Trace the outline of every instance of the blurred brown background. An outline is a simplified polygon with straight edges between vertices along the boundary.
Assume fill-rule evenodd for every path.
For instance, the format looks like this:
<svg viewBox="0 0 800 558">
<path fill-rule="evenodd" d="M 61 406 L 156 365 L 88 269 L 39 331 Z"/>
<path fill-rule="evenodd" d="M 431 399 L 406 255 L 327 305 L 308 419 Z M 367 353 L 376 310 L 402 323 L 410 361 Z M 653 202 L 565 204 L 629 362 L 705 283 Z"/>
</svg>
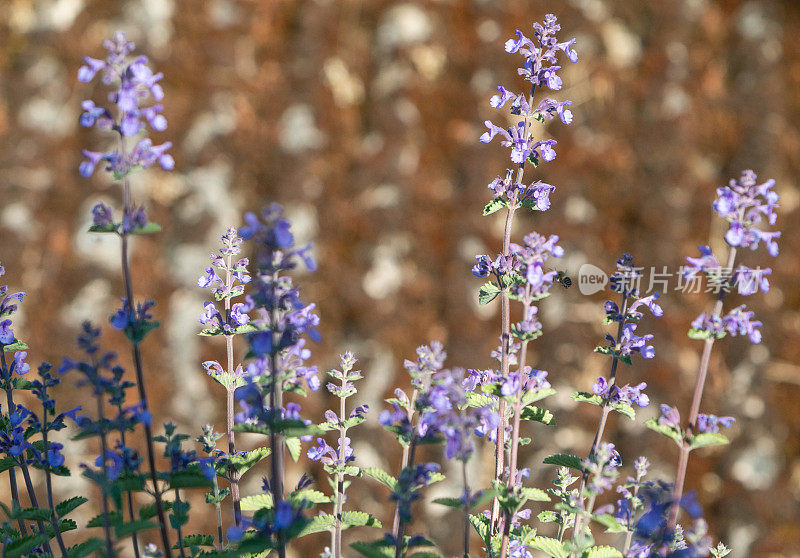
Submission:
<svg viewBox="0 0 800 558">
<path fill-rule="evenodd" d="M 324 336 L 313 357 L 322 370 L 336 365 L 338 352 L 353 349 L 366 376 L 362 394 L 377 414 L 393 385 L 408 383 L 401 364 L 421 344 L 437 338 L 447 345 L 451 365 L 488 368 L 500 326 L 497 305 L 477 307 L 478 281 L 469 273 L 474 254 L 499 251 L 500 217 L 481 218 L 488 183 L 508 165 L 505 148 L 477 143 L 485 118 L 502 119 L 487 103 L 497 84 L 518 90 L 517 57 L 504 54 L 503 41 L 551 11 L 560 16 L 562 40 L 576 36 L 580 61 L 563 72 L 565 89 L 553 96 L 574 100 L 572 126 L 552 124 L 545 131 L 559 140 L 557 160 L 527 175 L 557 185 L 551 211 L 517 219 L 515 239 L 532 230 L 560 235 L 567 254 L 563 267 L 574 274 L 585 260 L 609 270 L 623 251 L 630 251 L 641 266 L 675 269 L 702 243 L 722 252 L 723 221 L 712 217 L 714 189 L 747 168 L 777 180 L 781 255 L 773 261 L 763 250 L 743 256 L 748 264 L 774 266 L 771 291 L 746 300 L 764 322 L 762 346 L 734 337 L 715 345 L 703 410 L 737 417 L 730 448 L 697 451 L 691 459 L 688 485 L 699 492 L 713 534 L 735 548 L 734 556 L 800 556 L 800 311 L 798 242 L 800 82 L 800 5 L 795 1 L 626 0 L 512 1 L 391 1 L 5 0 L 0 9 L 0 259 L 7 269 L 6 282 L 27 292 L 17 332 L 31 345 L 31 363 L 72 354 L 77 325 L 86 317 L 105 325 L 121 293 L 116 239 L 85 234 L 92 204 L 102 199 L 119 207 L 118 192 L 100 173 L 88 181 L 77 174 L 81 148 L 102 149 L 109 137 L 78 127 L 81 99 L 101 100 L 105 92 L 75 80 L 83 55 L 103 58 L 102 39 L 123 28 L 163 74 L 169 129 L 154 140 L 172 141 L 177 170 L 139 173 L 135 193 L 165 230 L 160 236 L 137 239 L 133 255 L 136 295 L 156 299 L 161 328 L 143 347 L 158 422 L 171 418 L 192 434 L 208 421 L 224 429 L 222 389 L 205 376 L 199 362 L 224 355 L 224 347 L 194 335 L 205 294 L 194 285 L 226 226 L 240 223 L 240 214 L 275 200 L 285 204 L 300 242 L 314 241 L 321 269 L 300 279 L 307 300 L 318 302 Z M 569 392 L 588 388 L 608 363 L 591 350 L 602 341 L 602 294 L 585 298 L 574 287 L 542 302 L 545 335 L 534 346 L 534 366 L 548 370 L 560 394 L 546 403 L 556 413 L 557 429 L 535 427 L 523 457 L 540 487 L 551 482 L 555 471 L 540 460 L 557 451 L 587 452 L 599 410 L 572 404 Z M 647 381 L 653 405 L 634 423 L 613 421 L 606 437 L 616 442 L 627 464 L 646 452 L 656 476 L 673 477 L 676 449 L 640 424 L 663 402 L 677 402 L 686 414 L 701 346 L 684 335 L 692 318 L 710 306 L 710 295 L 689 296 L 672 290 L 663 296 L 664 318 L 646 318 L 640 329 L 655 332 L 656 358 L 623 370 L 622 382 Z M 359 463 L 397 469 L 398 449 L 376 426 L 374 421 L 354 433 Z M 433 505 L 418 507 L 419 524 L 453 554 L 452 518 Z M 369 480 L 354 484 L 350 503 L 389 518 L 385 492 Z M 195 501 L 195 527 L 212 528 L 214 515 Z M 332 403 L 318 394 L 303 404 L 309 417 Z M 130 361 L 118 332 L 107 332 L 107 343 Z M 431 491 L 438 496 L 459 491 L 457 476 Z M 58 486 L 64 494 L 87 490 L 79 477 Z M 91 446 L 72 446 L 72 463 L 88 458 Z M 68 379 L 61 393 L 65 401 L 82 399 Z M 245 494 L 258 490 L 258 473 L 251 473 Z M 488 475 L 487 464 L 471 468 L 475 479 Z"/>
</svg>

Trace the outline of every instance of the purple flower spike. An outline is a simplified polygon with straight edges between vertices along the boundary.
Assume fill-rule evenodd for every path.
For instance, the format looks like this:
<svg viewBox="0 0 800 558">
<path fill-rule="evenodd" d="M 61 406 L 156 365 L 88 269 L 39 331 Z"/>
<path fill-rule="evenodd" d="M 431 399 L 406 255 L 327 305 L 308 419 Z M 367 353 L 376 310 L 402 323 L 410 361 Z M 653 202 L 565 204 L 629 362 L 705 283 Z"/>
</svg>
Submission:
<svg viewBox="0 0 800 558">
<path fill-rule="evenodd" d="M 714 210 L 729 222 L 729 229 L 724 237 L 731 246 L 755 250 L 761 242 L 765 244 L 770 255 L 775 256 L 779 253 L 776 240 L 780 236 L 780 232 L 766 232 L 759 227 L 763 224 L 774 225 L 777 218 L 775 211 L 779 200 L 778 194 L 772 190 L 776 182 L 771 179 L 761 184 L 757 184 L 757 175 L 751 170 L 745 170 L 738 180 L 730 180 L 729 185 L 717 189 L 718 198 L 713 204 Z"/>
</svg>

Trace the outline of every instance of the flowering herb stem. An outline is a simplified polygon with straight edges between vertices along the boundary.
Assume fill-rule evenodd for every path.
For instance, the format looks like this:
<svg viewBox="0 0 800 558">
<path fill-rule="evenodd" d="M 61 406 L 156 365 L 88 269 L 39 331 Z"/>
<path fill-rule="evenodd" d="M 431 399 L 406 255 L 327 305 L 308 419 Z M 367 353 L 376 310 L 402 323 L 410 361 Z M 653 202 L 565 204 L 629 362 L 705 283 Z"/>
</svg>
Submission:
<svg viewBox="0 0 800 558">
<path fill-rule="evenodd" d="M 127 493 L 127 507 L 130 521 L 135 521 L 135 515 L 133 501 L 133 494 L 130 492 Z M 131 540 L 135 558 L 140 558 L 140 553 L 137 533 L 131 533 Z M 123 447 L 127 447 L 126 437 L 124 428 L 119 430 L 120 436 L 120 440 Z M 116 406 L 119 416 L 123 416 L 123 410 L 122 401 L 119 401 Z"/>
<path fill-rule="evenodd" d="M 713 335 L 706 339 L 696 382 L 685 435 L 682 441 L 677 468 L 675 485 L 673 495 L 673 504 L 670 513 L 669 527 L 673 528 L 676 524 L 680 513 L 680 502 L 682 497 L 688 464 L 689 454 L 691 450 L 690 439 L 696 426 L 703 391 L 710 362 L 710 357 L 715 338 Z M 720 318 L 727 288 L 720 288 L 713 311 L 713 319 Z M 732 274 L 737 251 L 736 247 L 730 247 L 726 268 Z"/>
<path fill-rule="evenodd" d="M 149 470 L 152 484 L 164 553 L 167 558 L 172 558 L 171 546 L 158 479 L 155 458 L 152 430 L 149 419 L 144 424 Z M 133 291 L 128 250 L 128 232 L 124 226 L 120 233 L 122 246 L 121 263 L 124 287 L 126 295 L 126 309 L 129 316 L 134 316 L 133 297 Z M 138 342 L 131 341 L 132 353 L 136 377 L 136 383 L 140 400 L 141 412 L 147 415 L 149 407 L 144 380 L 142 360 Z M 131 211 L 131 197 L 129 180 L 127 174 L 123 181 L 123 218 L 127 219 Z M 124 135 L 120 133 L 120 149 L 123 159 L 126 155 L 126 144 Z"/>
<path fill-rule="evenodd" d="M 227 426 L 228 454 L 232 456 L 236 454 L 235 445 L 235 434 L 233 430 L 234 420 L 234 386 L 230 384 L 227 388 Z M 229 469 L 230 488 L 234 513 L 234 521 L 236 526 L 240 526 L 242 516 L 240 500 L 239 481 L 239 475 L 232 465 Z M 226 342 L 227 372 L 232 377 L 234 372 L 233 334 L 225 335 Z M 226 275 L 225 280 L 226 292 L 230 292 L 233 283 L 232 266 L 232 253 L 227 253 L 226 258 Z M 230 323 L 231 317 L 231 297 L 227 296 L 225 300 L 225 315 L 226 323 Z"/>
<path fill-rule="evenodd" d="M 107 466 L 108 452 L 108 448 L 105 429 L 106 429 L 103 406 L 103 395 L 101 391 L 96 394 L 97 403 L 98 423 L 100 427 L 101 457 L 102 471 L 102 481 L 101 485 L 102 505 L 104 535 L 106 543 L 106 549 L 109 557 L 114 555 L 114 544 L 111 536 L 110 515 L 107 491 L 108 479 L 108 470 Z M 97 368 L 96 362 L 94 365 Z"/>
<path fill-rule="evenodd" d="M 215 502 L 216 513 L 217 533 L 218 542 L 217 547 L 219 551 L 223 550 L 223 522 L 221 504 L 220 502 Z M 213 479 L 213 483 L 214 493 L 216 495 L 220 493 L 219 486 L 216 475 L 215 475 Z"/>
<path fill-rule="evenodd" d="M 413 417 L 415 413 L 415 407 L 418 394 L 418 389 L 415 388 L 412 392 L 410 399 L 410 405 L 407 412 L 409 423 L 413 425 Z M 400 503 L 399 501 L 395 508 L 393 523 L 392 534 L 396 538 L 399 532 L 400 516 Z M 400 471 L 406 468 L 409 464 L 409 452 L 410 446 L 403 446 L 402 454 L 401 458 Z"/>
<path fill-rule="evenodd" d="M 610 400 L 605 396 L 602 403 L 602 409 L 601 416 L 588 456 L 590 460 L 595 457 L 598 446 L 602 440 L 607 420 L 611 410 Z M 622 297 L 622 301 L 620 314 L 622 318 L 619 322 L 616 339 L 618 340 L 622 337 L 623 329 L 625 324 L 629 299 L 626 292 L 623 288 Z M 619 358 L 612 358 L 609 374 L 608 384 L 612 387 L 616 384 L 616 372 Z M 584 470 L 581 476 L 581 480 L 578 492 L 578 497 L 582 503 L 584 489 L 585 489 L 589 474 L 588 470 Z M 578 515 L 575 519 L 575 523 L 573 529 L 573 543 L 582 528 L 583 515 Z M 609 387 L 609 394 L 612 390 Z"/>
<path fill-rule="evenodd" d="M 2 368 L 3 377 L 6 383 L 6 398 L 9 411 L 15 408 L 13 397 L 11 379 L 11 373 L 7 365 L 4 350 L 0 349 L 0 361 Z M 9 475 L 9 480 L 10 490 L 12 498 L 12 502 L 21 508 L 21 503 L 18 490 L 15 469 L 12 467 L 8 469 Z M 22 535 L 27 537 L 27 528 L 23 519 L 19 517 L 17 521 Z"/>
<path fill-rule="evenodd" d="M 464 489 L 464 504 L 463 508 L 464 516 L 463 542 L 464 548 L 463 558 L 469 558 L 470 552 L 470 520 L 469 522 L 471 497 L 467 471 L 467 461 L 462 459 L 462 470 Z"/>
<path fill-rule="evenodd" d="M 178 539 L 177 543 L 179 552 L 181 558 L 186 558 L 186 555 L 183 543 L 182 527 L 182 523 L 179 521 L 175 521 L 175 528 L 177 535 Z M 179 489 L 175 488 L 175 507 L 180 510 L 182 506 L 182 501 L 180 495 Z"/>
<path fill-rule="evenodd" d="M 278 505 L 283 501 L 284 469 L 284 447 L 282 436 L 275 430 L 276 422 L 280 420 L 283 406 L 282 387 L 278 365 L 277 353 L 275 348 L 279 346 L 278 332 L 274 330 L 278 321 L 277 308 L 273 306 L 272 317 L 272 348 L 270 352 L 271 364 L 270 403 L 271 415 L 273 423 L 270 428 L 271 460 L 271 466 L 272 478 L 270 484 L 274 505 L 274 509 L 278 510 Z M 278 549 L 278 558 L 285 558 L 285 541 L 283 531 L 278 531 L 277 536 Z M 273 300 L 278 297 L 275 289 L 278 279 L 277 270 L 274 274 L 271 284 Z"/>
<path fill-rule="evenodd" d="M 66 558 L 68 554 L 66 547 L 63 540 L 59 526 L 59 518 L 53 500 L 52 482 L 49 462 L 46 458 L 42 460 L 42 467 L 45 473 L 46 493 L 48 503 L 51 513 L 51 521 L 55 535 L 62 557 Z M 49 450 L 48 435 L 47 437 L 48 427 L 48 412 L 47 406 L 43 400 L 42 405 L 42 437 L 45 451 Z"/>
<path fill-rule="evenodd" d="M 395 558 L 403 558 L 403 553 L 404 543 L 406 524 L 405 520 L 401 519 L 399 523 L 398 530 L 395 540 Z M 408 463 L 406 468 L 413 467 L 414 463 L 417 444 L 417 437 L 415 433 L 409 447 L 409 452 Z M 403 504 L 407 506 L 411 504 Z"/>
<path fill-rule="evenodd" d="M 344 471 L 338 471 L 337 476 L 335 502 L 335 514 L 334 537 L 333 546 L 334 558 L 341 558 L 342 554 L 342 518 L 344 498 Z M 346 443 L 346 437 L 347 429 L 344 425 L 346 414 L 346 397 L 341 397 L 339 413 L 340 420 L 339 429 L 339 453 L 344 454 Z M 342 390 L 346 390 L 347 378 L 346 374 L 343 373 L 341 382 Z M 344 455 L 340 455 L 339 459 L 342 463 L 339 465 L 344 466 Z"/>
<path fill-rule="evenodd" d="M 38 502 L 28 469 L 23 455 L 21 455 L 18 461 L 30 500 L 32 506 L 38 509 Z M 7 401 L 9 413 L 16 408 L 13 397 L 13 387 L 11 387 L 11 374 L 5 358 L 5 352 L 0 349 L 0 362 L 7 378 L 9 387 L 6 388 Z M 10 470 L 12 482 L 12 496 L 17 504 L 21 506 L 18 493 L 16 489 L 16 477 L 15 479 L 13 467 Z M 46 535 L 46 531 L 42 522 L 37 520 L 37 527 L 42 535 Z M 45 542 L 43 546 L 47 552 L 52 553 L 49 543 Z M 20 519 L 21 530 L 25 533 L 24 524 Z"/>
</svg>

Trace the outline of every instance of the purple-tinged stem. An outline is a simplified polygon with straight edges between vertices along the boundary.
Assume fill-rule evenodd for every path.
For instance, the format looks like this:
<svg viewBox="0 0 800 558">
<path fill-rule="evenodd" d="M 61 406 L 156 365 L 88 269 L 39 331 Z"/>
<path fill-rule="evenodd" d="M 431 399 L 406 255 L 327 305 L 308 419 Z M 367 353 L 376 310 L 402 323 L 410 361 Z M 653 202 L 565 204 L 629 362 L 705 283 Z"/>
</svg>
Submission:
<svg viewBox="0 0 800 558">
<path fill-rule="evenodd" d="M 11 386 L 11 375 L 9 371 L 5 357 L 5 353 L 4 348 L 0 348 L 0 362 L 2 365 L 2 372 L 5 380 L 8 382 L 6 390 L 7 405 L 9 413 L 15 408 L 13 397 L 13 389 Z M 12 498 L 12 502 L 21 507 L 21 502 L 19 496 L 15 471 L 14 466 L 8 469 L 9 475 L 10 490 Z M 22 535 L 27 537 L 27 528 L 23 519 L 19 518 L 17 521 Z"/>
<path fill-rule="evenodd" d="M 218 541 L 217 548 L 218 552 L 223 550 L 223 522 L 221 506 L 220 502 L 215 503 L 216 512 L 217 534 Z M 219 486 L 217 479 L 215 474 L 213 481 L 214 494 L 217 495 L 220 493 Z"/>
<path fill-rule="evenodd" d="M 39 507 L 36 495 L 27 466 L 23 454 L 18 461 L 24 480 L 31 504 L 35 508 Z M 16 406 L 13 399 L 13 387 L 11 387 L 11 374 L 5 358 L 5 352 L 0 349 L 0 362 L 2 369 L 8 377 L 6 378 L 10 386 L 6 389 L 8 412 L 10 413 L 14 410 Z M 16 492 L 16 477 L 15 479 L 13 467 L 9 470 L 13 480 L 12 489 L 12 496 L 17 504 L 21 506 L 18 492 L 15 497 L 13 492 Z M 37 520 L 37 526 L 41 534 L 46 535 L 46 531 L 42 522 Z M 52 553 L 49 543 L 45 542 L 43 546 L 47 552 Z M 24 523 L 20 520 L 21 531 L 25 533 Z"/>
<path fill-rule="evenodd" d="M 405 534 L 406 522 L 400 521 L 396 538 L 395 547 L 395 558 L 402 558 Z M 416 446 L 416 436 L 414 436 L 410 445 L 408 464 L 407 467 L 413 467 L 415 458 Z M 402 475 L 402 469 L 401 471 L 401 477 Z"/>
<path fill-rule="evenodd" d="M 178 538 L 178 547 L 181 558 L 186 558 L 186 555 L 183 543 L 182 526 L 178 523 L 176 526 L 176 530 Z M 181 501 L 179 489 L 175 488 L 175 501 L 176 507 L 181 506 Z"/>
<path fill-rule="evenodd" d="M 463 558 L 469 558 L 470 550 L 470 523 L 469 519 L 470 513 L 470 502 L 471 498 L 470 489 L 468 481 L 467 468 L 467 464 L 466 460 L 462 460 L 462 470 L 464 489 L 464 522 L 463 541 L 464 549 Z"/>
<path fill-rule="evenodd" d="M 133 496 L 131 492 L 127 492 L 127 505 L 130 521 L 134 521 L 135 519 L 133 500 Z M 137 533 L 132 533 L 131 535 L 133 551 L 134 551 L 135 558 L 140 558 L 139 546 Z M 120 429 L 120 439 L 122 446 L 127 447 L 125 429 Z M 117 405 L 117 410 L 121 416 L 123 411 L 121 403 Z"/>
<path fill-rule="evenodd" d="M 108 449 L 105 431 L 105 423 L 103 405 L 102 393 L 98 393 L 96 397 L 97 401 L 98 421 L 100 428 L 101 458 L 103 478 L 103 484 L 101 485 L 103 524 L 107 555 L 110 557 L 115 555 L 114 546 L 111 535 L 110 524 L 110 516 L 108 498 L 106 488 L 106 484 L 108 480 L 107 461 L 107 453 Z"/>
<path fill-rule="evenodd" d="M 171 546 L 157 472 L 152 431 L 150 421 L 145 421 L 144 425 L 148 464 L 156 507 L 164 553 L 167 558 L 172 558 Z M 121 234 L 122 251 L 121 258 L 121 264 L 128 316 L 133 316 L 134 307 L 133 300 L 133 291 L 128 252 L 128 234 L 123 230 Z M 131 341 L 134 366 L 136 373 L 136 382 L 143 414 L 147 413 L 149 408 L 144 379 L 143 367 L 139 343 Z M 131 201 L 130 184 L 127 176 L 123 182 L 123 220 L 128 216 L 131 210 Z M 125 138 L 120 132 L 121 155 L 123 159 L 127 155 Z"/>
<path fill-rule="evenodd" d="M 418 390 L 415 388 L 412 392 L 409 409 L 407 412 L 408 419 L 410 424 L 413 424 L 413 416 L 415 412 L 415 407 Z M 392 531 L 392 536 L 397 537 L 399 530 L 400 519 L 399 518 L 399 501 L 395 508 Z M 401 459 L 400 470 L 401 472 L 409 464 L 409 446 L 403 446 Z"/>
<path fill-rule="evenodd" d="M 601 416 L 587 459 L 591 459 L 595 456 L 597 448 L 602 439 L 607 421 L 611 409 L 609 400 L 604 399 L 602 403 L 602 409 Z M 622 302 L 620 314 L 621 318 L 618 327 L 616 339 L 619 343 L 619 340 L 623 331 L 623 327 L 626 322 L 626 318 L 629 299 L 626 292 L 622 292 Z M 618 358 L 614 357 L 611 363 L 608 382 L 609 384 L 609 391 L 616 383 L 616 374 L 618 363 Z M 578 493 L 579 500 L 582 502 L 584 489 L 588 480 L 588 471 L 583 471 Z M 583 515 L 577 515 L 573 529 L 573 542 L 580 532 L 582 525 Z"/>
<path fill-rule="evenodd" d="M 711 352 L 715 339 L 711 337 L 706 340 L 701 360 L 685 435 L 682 441 L 676 476 L 676 480 L 673 495 L 673 501 L 669 523 L 670 529 L 675 527 L 680 513 L 680 501 L 682 497 L 691 447 L 689 441 L 695 428 L 709 365 Z M 713 311 L 713 319 L 721 317 L 726 289 L 722 287 L 719 291 Z M 730 247 L 727 264 L 725 269 L 732 274 L 737 251 L 736 247 Z"/>
<path fill-rule="evenodd" d="M 342 558 L 342 520 L 344 497 L 344 473 L 340 471 L 337 474 L 335 510 L 334 543 L 333 550 L 334 558 Z M 343 426 L 346 414 L 346 397 L 340 397 L 340 403 L 339 418 L 340 422 L 339 431 L 339 451 L 338 459 L 341 466 L 345 466 L 344 457 L 344 448 L 347 428 Z M 346 385 L 346 373 L 343 371 L 341 382 L 342 390 Z"/>
<path fill-rule="evenodd" d="M 230 385 L 227 389 L 227 424 L 228 454 L 231 456 L 235 455 L 235 433 L 233 429 L 234 423 L 234 390 Z M 234 521 L 236 526 L 240 526 L 242 516 L 240 500 L 239 481 L 239 475 L 232 465 L 229 469 L 229 478 L 234 514 Z M 227 369 L 229 377 L 233 377 L 234 373 L 233 335 L 225 335 L 226 343 Z M 231 271 L 232 259 L 232 254 L 226 254 L 226 292 L 230 292 L 233 280 Z M 231 298 L 225 297 L 225 308 L 226 322 L 230 323 Z"/>
<path fill-rule="evenodd" d="M 285 464 L 284 463 L 284 443 L 281 435 L 275 431 L 275 422 L 281 419 L 282 407 L 282 383 L 278 369 L 277 354 L 275 350 L 279 343 L 279 338 L 276 331 L 277 325 L 276 309 L 273 309 L 272 314 L 271 326 L 273 330 L 272 335 L 272 346 L 270 351 L 271 361 L 270 404 L 270 415 L 273 422 L 270 426 L 271 464 L 271 470 L 272 476 L 270 485 L 272 493 L 274 509 L 277 509 L 279 503 L 283 501 Z M 279 558 L 285 558 L 286 552 L 286 545 L 283 534 L 280 530 L 277 534 L 277 550 Z M 272 277 L 273 300 L 275 296 L 274 288 L 277 282 L 277 271 Z"/>
<path fill-rule="evenodd" d="M 42 461 L 42 467 L 45 473 L 46 489 L 46 494 L 51 514 L 51 523 L 53 527 L 55 536 L 61 553 L 62 558 L 67 558 L 68 553 L 61 534 L 59 523 L 59 518 L 55 508 L 53 497 L 52 484 L 49 461 L 45 457 Z M 47 433 L 48 431 L 48 410 L 43 401 L 42 404 L 43 415 L 42 424 L 42 436 L 45 452 L 49 452 L 49 446 Z"/>
</svg>

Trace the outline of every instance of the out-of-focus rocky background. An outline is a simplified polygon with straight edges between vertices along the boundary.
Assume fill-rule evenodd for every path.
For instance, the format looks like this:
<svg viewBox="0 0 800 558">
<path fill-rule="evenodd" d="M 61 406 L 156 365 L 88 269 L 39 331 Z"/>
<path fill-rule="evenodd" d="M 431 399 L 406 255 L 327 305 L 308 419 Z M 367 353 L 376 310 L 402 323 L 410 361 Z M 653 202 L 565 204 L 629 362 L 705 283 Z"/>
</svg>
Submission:
<svg viewBox="0 0 800 558">
<path fill-rule="evenodd" d="M 515 238 L 531 230 L 560 235 L 567 254 L 563 267 L 574 274 L 585 260 L 609 270 L 622 252 L 630 251 L 641 266 L 675 269 L 703 243 L 722 251 L 723 222 L 711 215 L 714 189 L 747 167 L 776 180 L 780 195 L 781 254 L 773 263 L 763 250 L 743 256 L 750 265 L 773 265 L 771 292 L 746 300 L 764 322 L 764 343 L 754 347 L 741 337 L 725 339 L 714 348 L 703 410 L 737 417 L 730 447 L 693 454 L 688 483 L 703 503 L 712 534 L 735 547 L 735 556 L 800 556 L 800 223 L 798 219 L 800 154 L 800 4 L 792 0 L 647 0 L 491 1 L 269 0 L 3 0 L 0 7 L 0 259 L 7 269 L 6 282 L 27 292 L 17 333 L 31 345 L 32 362 L 75 354 L 73 339 L 83 318 L 105 324 L 121 293 L 116 239 L 85 233 L 92 205 L 100 199 L 119 206 L 119 192 L 100 173 L 88 181 L 77 174 L 81 148 L 101 149 L 109 138 L 78 127 L 80 101 L 101 98 L 101 88 L 75 80 L 83 55 L 103 57 L 102 40 L 122 28 L 162 72 L 169 129 L 154 139 L 173 141 L 176 171 L 150 170 L 137 176 L 135 196 L 165 228 L 161 235 L 136 239 L 133 255 L 136 296 L 155 298 L 162 326 L 143 347 L 157 422 L 170 418 L 192 434 L 208 421 L 223 429 L 224 393 L 204 374 L 199 362 L 220 356 L 224 348 L 196 335 L 205 293 L 194 285 L 225 227 L 240 222 L 241 214 L 275 200 L 285 204 L 300 242 L 314 241 L 320 271 L 299 277 L 307 300 L 318 302 L 323 338 L 313 357 L 322 370 L 337 365 L 337 353 L 352 348 L 365 374 L 362 395 L 376 413 L 393 386 L 408 384 L 401 364 L 421 344 L 437 338 L 446 344 L 452 365 L 488 368 L 500 321 L 496 304 L 479 309 L 470 268 L 474 253 L 498 252 L 500 217 L 481 218 L 488 183 L 508 165 L 504 148 L 477 143 L 485 118 L 500 118 L 487 106 L 497 84 L 518 90 L 517 57 L 503 53 L 503 41 L 553 10 L 560 16 L 563 38 L 576 37 L 581 62 L 564 70 L 565 89 L 555 96 L 574 100 L 572 125 L 549 124 L 545 132 L 559 140 L 557 159 L 534 174 L 557 187 L 551 211 L 517 219 Z M 602 295 L 582 296 L 574 286 L 542 302 L 546 335 L 534 344 L 535 366 L 547 370 L 560 395 L 549 402 L 559 427 L 535 429 L 522 457 L 540 487 L 552 481 L 554 469 L 540 464 L 543 456 L 560 451 L 587 452 L 598 413 L 568 399 L 574 389 L 587 389 L 608 363 L 591 350 L 604 338 Z M 622 370 L 622 382 L 647 381 L 652 402 L 675 402 L 687 410 L 702 345 L 685 337 L 690 321 L 711 304 L 710 296 L 677 293 L 673 277 L 661 320 L 647 318 L 641 327 L 655 333 L 656 358 Z M 642 452 L 651 457 L 654 475 L 672 478 L 676 449 L 640 424 L 658 408 L 654 404 L 633 423 L 612 420 L 608 433 L 629 465 Z M 359 462 L 397 468 L 398 450 L 373 422 L 355 436 Z M 416 530 L 427 529 L 446 553 L 455 553 L 452 520 L 441 508 L 419 506 Z M 350 504 L 390 517 L 382 490 L 368 481 L 355 483 Z M 214 515 L 197 499 L 194 528 L 212 529 Z M 88 490 L 79 475 L 57 485 L 62 494 Z M 331 401 L 317 395 L 303 405 L 309 414 L 322 411 Z M 118 332 L 107 332 L 106 342 L 130 362 Z M 67 402 L 85 399 L 67 379 L 60 395 Z M 70 460 L 88 460 L 94 447 L 72 445 Z M 431 492 L 458 491 L 455 480 Z M 257 473 L 243 492 L 258 490 Z M 308 545 L 297 556 L 316 555 Z"/>
</svg>

